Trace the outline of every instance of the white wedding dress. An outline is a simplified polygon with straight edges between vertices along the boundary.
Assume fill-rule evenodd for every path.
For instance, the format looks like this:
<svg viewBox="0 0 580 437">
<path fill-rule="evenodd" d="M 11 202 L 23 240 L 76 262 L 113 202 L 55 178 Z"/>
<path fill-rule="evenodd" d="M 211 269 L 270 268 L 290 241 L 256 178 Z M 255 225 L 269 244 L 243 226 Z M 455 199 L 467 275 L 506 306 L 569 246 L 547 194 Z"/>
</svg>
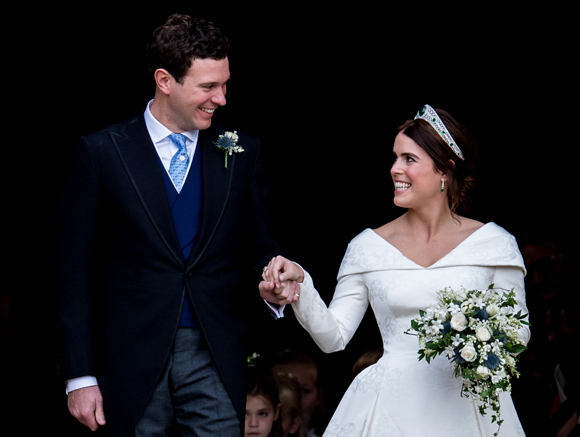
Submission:
<svg viewBox="0 0 580 437">
<path fill-rule="evenodd" d="M 524 283 L 525 268 L 514 237 L 494 223 L 488 223 L 476 231 L 443 258 L 426 268 L 416 264 L 372 230 L 367 229 L 353 239 L 349 245 L 339 270 L 337 287 L 332 301 L 328 308 L 315 289 L 308 272 L 301 287 L 300 300 L 292 305 L 297 318 L 321 349 L 327 353 L 344 349 L 359 325 L 370 302 L 383 338 L 384 354 L 376 364 L 362 371 L 350 385 L 323 436 L 455 437 L 492 436 L 498 429 L 497 423 L 491 423 L 491 408 L 484 418 L 470 399 L 460 395 L 462 383 L 453 376 L 451 361 L 444 355 L 438 356 L 429 364 L 424 360 L 418 361 L 418 338 L 404 333 L 411 325 L 411 319 L 417 317 L 420 309 L 426 309 L 437 300 L 436 292 L 444 288 L 486 289 L 490 284 L 507 289 L 515 288 L 519 308 L 526 314 Z M 502 394 L 500 398 L 502 424 L 499 436 L 525 436 L 509 394 Z M 530 330 L 525 329 L 519 334 L 527 345 Z"/>
</svg>

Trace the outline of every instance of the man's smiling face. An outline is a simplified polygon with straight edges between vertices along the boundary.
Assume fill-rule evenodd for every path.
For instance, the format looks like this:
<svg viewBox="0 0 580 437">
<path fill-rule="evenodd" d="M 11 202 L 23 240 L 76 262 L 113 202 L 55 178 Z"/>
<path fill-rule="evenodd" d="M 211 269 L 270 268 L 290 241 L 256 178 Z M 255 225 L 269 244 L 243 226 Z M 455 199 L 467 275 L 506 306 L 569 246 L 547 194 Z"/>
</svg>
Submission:
<svg viewBox="0 0 580 437">
<path fill-rule="evenodd" d="M 230 77 L 228 57 L 220 60 L 210 59 L 195 59 L 181 83 L 172 80 L 168 97 L 168 111 L 165 115 L 171 124 L 168 128 L 177 133 L 186 131 L 207 129 L 211 124 L 211 119 L 215 110 L 220 106 L 226 105 L 226 84 Z"/>
</svg>

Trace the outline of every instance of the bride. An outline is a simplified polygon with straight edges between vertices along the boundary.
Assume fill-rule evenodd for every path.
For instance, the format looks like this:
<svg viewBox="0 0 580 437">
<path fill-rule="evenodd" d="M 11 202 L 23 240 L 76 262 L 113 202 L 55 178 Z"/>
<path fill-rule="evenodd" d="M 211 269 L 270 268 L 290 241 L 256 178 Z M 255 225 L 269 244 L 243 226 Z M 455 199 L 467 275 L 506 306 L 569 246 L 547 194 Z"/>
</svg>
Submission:
<svg viewBox="0 0 580 437">
<path fill-rule="evenodd" d="M 298 320 L 322 350 L 328 353 L 344 349 L 358 327 L 369 304 L 374 312 L 383 340 L 384 354 L 377 363 L 361 372 L 350 385 L 327 428 L 325 436 L 491 436 L 497 431 L 497 424 L 491 424 L 491 414 L 481 417 L 476 403 L 460 395 L 462 382 L 453 376 L 451 363 L 443 355 L 429 363 L 418 361 L 418 343 L 416 337 L 405 334 L 413 318 L 437 299 L 437 291 L 447 287 L 485 290 L 493 282 L 497 288 L 515 289 L 518 309 L 526 313 L 524 286 L 525 267 L 514 237 L 493 222 L 486 224 L 458 215 L 457 210 L 466 210 L 469 189 L 473 183 L 473 163 L 477 150 L 475 141 L 467 129 L 447 112 L 426 105 L 410 120 L 401 125 L 394 141 L 391 174 L 394 186 L 394 203 L 407 211 L 398 218 L 376 229 L 365 229 L 350 242 L 338 273 L 338 282 L 332 301 L 328 307 L 320 297 L 308 272 L 283 257 L 275 257 L 264 270 L 260 291 L 262 297 L 271 303 L 291 304 Z M 523 436 L 523 431 L 509 393 L 500 395 L 502 425 L 500 435 Z M 520 337 L 527 345 L 530 333 L 527 328 L 520 330 Z"/>
</svg>

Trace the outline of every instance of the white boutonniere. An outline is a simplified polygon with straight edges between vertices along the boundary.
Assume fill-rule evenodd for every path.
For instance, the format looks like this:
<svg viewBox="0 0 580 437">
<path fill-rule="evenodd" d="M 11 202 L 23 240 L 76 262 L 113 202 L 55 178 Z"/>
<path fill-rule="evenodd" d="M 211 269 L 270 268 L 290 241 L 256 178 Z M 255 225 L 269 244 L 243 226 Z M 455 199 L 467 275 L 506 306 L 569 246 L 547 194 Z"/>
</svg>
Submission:
<svg viewBox="0 0 580 437">
<path fill-rule="evenodd" d="M 225 168 L 227 168 L 228 155 L 232 155 L 232 153 L 240 153 L 244 151 L 244 150 L 241 146 L 237 144 L 239 139 L 237 131 L 231 132 L 227 131 L 222 135 L 218 135 L 218 140 L 213 144 L 220 149 L 224 150 L 225 154 Z"/>
</svg>

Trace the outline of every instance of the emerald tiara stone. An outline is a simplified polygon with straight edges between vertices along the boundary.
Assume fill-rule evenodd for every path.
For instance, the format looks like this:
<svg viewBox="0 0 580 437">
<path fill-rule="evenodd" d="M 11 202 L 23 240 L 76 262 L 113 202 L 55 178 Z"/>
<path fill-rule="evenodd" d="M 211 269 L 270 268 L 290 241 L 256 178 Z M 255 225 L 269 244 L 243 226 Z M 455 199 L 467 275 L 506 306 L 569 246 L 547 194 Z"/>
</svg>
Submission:
<svg viewBox="0 0 580 437">
<path fill-rule="evenodd" d="M 460 149 L 455 142 L 451 135 L 448 133 L 444 124 L 439 117 L 436 111 L 429 105 L 426 105 L 419 110 L 414 119 L 422 119 L 429 123 L 452 150 L 461 160 L 464 160 L 464 156 Z"/>
</svg>

